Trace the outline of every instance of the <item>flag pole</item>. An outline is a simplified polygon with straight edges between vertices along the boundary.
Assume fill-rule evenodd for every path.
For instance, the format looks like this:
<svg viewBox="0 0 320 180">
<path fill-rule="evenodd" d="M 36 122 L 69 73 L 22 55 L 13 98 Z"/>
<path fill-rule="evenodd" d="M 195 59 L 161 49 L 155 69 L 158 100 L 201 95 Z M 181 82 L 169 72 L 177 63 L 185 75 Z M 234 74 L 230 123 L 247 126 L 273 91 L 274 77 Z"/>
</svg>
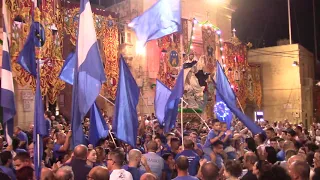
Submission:
<svg viewBox="0 0 320 180">
<path fill-rule="evenodd" d="M 108 102 L 114 106 L 115 106 L 115 104 L 105 97 L 103 95 L 99 94 L 100 98 L 101 97 Z"/>
<path fill-rule="evenodd" d="M 156 136 L 155 134 L 154 119 L 152 119 L 152 128 L 153 134 L 152 139 L 154 140 Z M 140 95 L 143 101 L 143 103 L 144 103 L 149 114 L 151 115 L 150 111 L 145 101 L 144 100 L 143 96 L 140 90 Z"/>
<path fill-rule="evenodd" d="M 38 166 L 36 167 L 41 167 L 40 164 L 41 159 L 40 158 L 40 137 L 39 132 L 38 134 L 36 128 L 35 130 L 37 134 L 36 135 L 37 141 L 36 139 L 37 145 L 37 157 L 38 155 L 37 162 Z M 39 82 L 37 82 L 35 83 L 39 83 L 40 87 L 40 94 L 41 92 L 41 74 L 40 63 L 40 59 L 36 60 L 39 62 L 37 62 L 38 74 L 39 78 Z M 37 177 L 35 178 L 40 179 L 40 177 Z M 38 78 L 35 79 L 37 79 L 36 82 L 38 79 Z M 35 116 L 34 118 L 36 118 Z"/>
<path fill-rule="evenodd" d="M 117 145 L 112 134 L 110 130 L 108 131 L 111 138 L 115 146 L 116 148 L 117 146 Z M 100 94 L 98 95 L 108 102 L 114 106 L 116 105 L 113 103 L 105 97 Z"/>
<path fill-rule="evenodd" d="M 197 115 L 202 121 L 209 130 L 210 128 L 206 122 L 205 121 L 194 108 L 190 108 L 194 111 L 194 113 L 198 114 Z M 182 101 L 188 105 L 188 104 L 183 98 Z"/>
<path fill-rule="evenodd" d="M 184 151 L 184 142 L 183 127 L 183 103 L 184 101 L 182 96 L 181 101 L 181 119 L 180 117 L 181 123 L 181 134 L 182 148 Z"/>
</svg>

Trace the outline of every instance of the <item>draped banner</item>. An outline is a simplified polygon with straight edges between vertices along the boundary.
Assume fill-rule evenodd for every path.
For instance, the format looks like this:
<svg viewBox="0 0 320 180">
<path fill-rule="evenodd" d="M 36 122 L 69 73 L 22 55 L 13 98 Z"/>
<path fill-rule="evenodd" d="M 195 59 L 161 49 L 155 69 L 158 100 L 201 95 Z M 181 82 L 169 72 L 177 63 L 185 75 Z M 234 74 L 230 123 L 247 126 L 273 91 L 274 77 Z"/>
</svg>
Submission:
<svg viewBox="0 0 320 180">
<path fill-rule="evenodd" d="M 181 63 L 180 59 L 181 54 L 180 49 L 180 34 L 178 33 L 174 33 L 172 34 L 159 39 L 158 41 L 158 45 L 162 50 L 160 61 L 160 65 L 158 77 L 165 85 L 171 89 L 172 89 L 175 83 L 175 77 L 177 77 Z"/>
<path fill-rule="evenodd" d="M 247 46 L 244 44 L 240 43 L 240 42 L 236 44 L 231 42 L 225 42 L 223 48 L 223 54 L 225 58 L 223 62 L 225 65 L 225 73 L 227 76 L 230 83 L 234 88 L 233 88 L 235 93 L 239 100 L 243 108 L 244 109 L 245 109 L 248 91 L 244 76 L 246 73 L 248 65 L 247 60 Z"/>
<path fill-rule="evenodd" d="M 202 35 L 203 47 L 203 51 L 207 58 L 206 64 L 206 68 L 212 70 L 212 71 L 214 70 L 216 55 L 215 57 L 216 47 L 216 38 L 215 34 L 216 34 L 213 28 L 204 26 L 202 28 Z"/>
<path fill-rule="evenodd" d="M 51 1 L 41 1 L 44 3 L 39 7 L 40 11 L 35 11 L 35 18 L 39 19 L 41 25 L 44 30 L 45 38 L 45 44 L 40 48 L 36 47 L 37 58 L 41 58 L 41 82 L 42 96 L 47 95 L 50 104 L 54 104 L 61 90 L 65 89 L 65 83 L 58 78 L 60 72 L 64 62 L 62 55 L 63 50 L 67 55 L 73 47 L 64 47 L 63 44 L 70 40 L 71 44 L 75 46 L 79 16 L 79 3 L 65 3 L 58 1 Z M 113 17 L 117 16 L 113 13 L 108 12 L 97 8 L 93 8 L 96 32 L 99 43 L 101 55 L 103 57 L 105 70 L 107 77 L 107 81 L 104 85 L 105 96 L 114 100 L 117 86 L 118 72 L 118 30 L 117 25 Z M 14 78 L 19 85 L 24 86 L 28 86 L 35 91 L 35 79 L 18 65 L 16 60 L 26 40 L 30 28 L 31 20 L 31 10 L 34 6 L 32 0 L 16 1 L 7 0 L 6 2 L 9 9 L 10 17 L 11 38 L 10 51 L 12 58 L 12 70 L 14 74 Z M 63 36 L 69 36 L 68 40 L 64 41 Z"/>
<path fill-rule="evenodd" d="M 63 33 L 62 23 L 63 19 L 61 12 L 61 8 L 60 4 L 54 1 L 44 1 L 41 7 L 40 11 L 35 11 L 35 21 L 40 22 L 41 27 L 44 31 L 45 37 L 45 41 L 43 47 L 36 47 L 36 54 L 37 58 L 41 59 L 41 82 L 42 96 L 47 95 L 50 103 L 52 104 L 56 101 L 58 93 L 66 86 L 58 77 L 58 76 L 63 65 L 62 51 L 63 45 L 62 41 Z M 11 38 L 11 44 L 10 48 L 12 59 L 12 70 L 15 75 L 14 77 L 17 83 L 22 86 L 30 86 L 35 92 L 35 79 L 20 66 L 16 61 L 20 51 L 23 46 L 29 32 L 31 21 L 31 9 L 34 6 L 32 0 L 26 0 L 24 1 L 6 1 L 8 7 L 10 12 L 10 22 L 12 31 Z"/>
</svg>

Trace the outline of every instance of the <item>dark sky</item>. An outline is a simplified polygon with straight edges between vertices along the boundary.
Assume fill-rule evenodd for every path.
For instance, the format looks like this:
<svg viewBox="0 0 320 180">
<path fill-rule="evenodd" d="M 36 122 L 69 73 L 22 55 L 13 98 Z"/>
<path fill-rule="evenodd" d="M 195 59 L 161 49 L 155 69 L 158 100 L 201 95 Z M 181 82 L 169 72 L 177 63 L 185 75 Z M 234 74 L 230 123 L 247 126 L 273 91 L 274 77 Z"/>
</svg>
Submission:
<svg viewBox="0 0 320 180">
<path fill-rule="evenodd" d="M 289 39 L 288 26 L 288 21 L 287 0 L 232 0 L 232 4 L 236 9 L 233 15 L 232 22 L 232 27 L 236 29 L 238 38 L 244 42 L 252 42 L 255 47 L 262 47 L 275 46 L 279 39 Z M 313 13 L 312 0 L 291 0 L 291 13 L 292 35 L 292 39 L 294 43 L 299 43 L 310 51 L 314 53 L 314 44 Z M 319 48 L 320 50 L 320 0 L 315 0 L 316 4 L 316 12 L 318 48 L 318 57 L 320 57 Z"/>
</svg>

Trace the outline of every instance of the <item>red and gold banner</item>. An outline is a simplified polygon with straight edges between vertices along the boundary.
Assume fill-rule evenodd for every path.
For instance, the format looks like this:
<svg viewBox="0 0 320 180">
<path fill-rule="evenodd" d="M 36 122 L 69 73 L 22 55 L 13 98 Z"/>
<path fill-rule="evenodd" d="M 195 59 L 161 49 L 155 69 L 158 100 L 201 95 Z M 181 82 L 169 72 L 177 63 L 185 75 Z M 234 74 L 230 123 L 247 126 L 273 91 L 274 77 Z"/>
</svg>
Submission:
<svg viewBox="0 0 320 180">
<path fill-rule="evenodd" d="M 41 72 L 41 87 L 43 96 L 47 95 L 50 103 L 53 104 L 57 99 L 57 97 L 61 90 L 65 88 L 65 83 L 58 78 L 60 72 L 64 62 L 62 55 L 63 49 L 63 44 L 68 42 L 63 42 L 63 37 L 69 37 L 71 42 L 75 47 L 76 41 L 79 17 L 79 3 L 62 2 L 54 0 L 47 0 L 39 7 L 40 11 L 35 11 L 35 20 L 38 18 L 45 31 L 45 44 L 40 48 L 36 48 L 37 56 L 42 61 Z M 112 17 L 116 15 L 98 8 L 93 8 L 95 25 L 99 44 L 105 67 L 108 82 L 103 86 L 107 93 L 108 97 L 114 99 L 117 85 L 118 73 L 118 29 L 116 23 Z M 35 80 L 30 74 L 23 70 L 16 60 L 24 44 L 29 32 L 30 25 L 32 20 L 31 15 L 31 11 L 34 5 L 32 0 L 16 1 L 18 0 L 7 0 L 6 2 L 9 9 L 11 21 L 11 40 L 10 51 L 12 58 L 14 77 L 18 84 L 22 86 L 29 86 L 35 91 Z M 68 54 L 72 48 L 66 47 Z"/>
<path fill-rule="evenodd" d="M 59 79 L 58 76 L 63 65 L 62 53 L 63 43 L 62 44 L 63 30 L 62 26 L 63 18 L 61 12 L 61 8 L 60 4 L 52 0 L 47 0 L 41 5 L 40 10 L 35 8 L 35 17 L 34 18 L 36 22 L 40 22 L 45 32 L 45 44 L 40 48 L 36 47 L 36 54 L 37 58 L 41 59 L 41 87 L 43 96 L 47 95 L 50 103 L 53 104 L 56 100 L 59 93 L 65 86 L 64 82 Z M 12 58 L 12 68 L 14 75 L 14 77 L 18 84 L 22 86 L 29 86 L 35 91 L 35 79 L 31 75 L 21 68 L 21 67 L 16 61 L 19 54 L 29 33 L 30 25 L 32 21 L 30 10 L 34 7 L 32 0 L 16 1 L 7 0 L 6 2 L 8 6 L 11 20 L 10 22 L 12 31 L 10 51 Z"/>
</svg>

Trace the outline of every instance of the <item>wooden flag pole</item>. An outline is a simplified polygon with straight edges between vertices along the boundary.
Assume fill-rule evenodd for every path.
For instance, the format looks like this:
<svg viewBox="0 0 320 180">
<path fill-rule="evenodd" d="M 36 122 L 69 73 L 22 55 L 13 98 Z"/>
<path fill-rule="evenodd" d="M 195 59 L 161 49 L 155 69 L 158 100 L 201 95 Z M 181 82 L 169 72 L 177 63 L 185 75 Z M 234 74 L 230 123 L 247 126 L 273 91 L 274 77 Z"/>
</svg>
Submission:
<svg viewBox="0 0 320 180">
<path fill-rule="evenodd" d="M 181 101 L 181 134 L 182 148 L 184 151 L 184 139 L 183 130 L 184 132 L 183 127 L 183 103 L 184 101 L 182 96 Z"/>
<path fill-rule="evenodd" d="M 110 100 L 103 96 L 104 95 L 99 94 L 100 98 L 101 97 L 108 102 L 114 106 L 116 105 L 110 101 Z M 115 146 L 116 148 L 117 146 L 117 145 L 112 134 L 110 130 L 108 131 L 111 138 Z"/>
</svg>

